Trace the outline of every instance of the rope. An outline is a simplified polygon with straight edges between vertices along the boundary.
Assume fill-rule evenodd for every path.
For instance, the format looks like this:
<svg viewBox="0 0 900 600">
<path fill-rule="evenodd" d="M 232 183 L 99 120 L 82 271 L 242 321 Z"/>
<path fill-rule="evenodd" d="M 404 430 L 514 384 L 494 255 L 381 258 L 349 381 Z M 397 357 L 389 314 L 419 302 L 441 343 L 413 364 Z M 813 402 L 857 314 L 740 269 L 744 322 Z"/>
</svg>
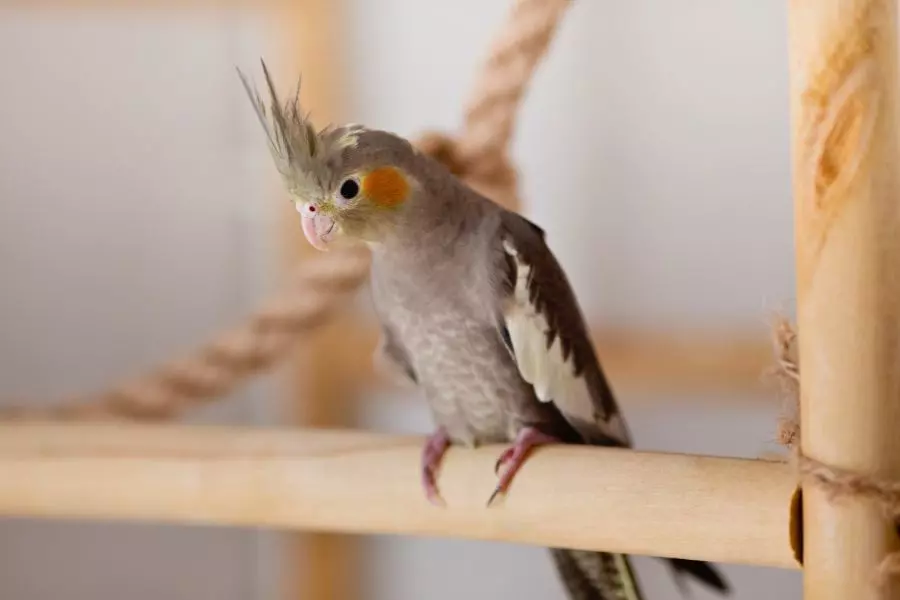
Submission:
<svg viewBox="0 0 900 600">
<path fill-rule="evenodd" d="M 427 133 L 418 142 L 421 148 L 448 166 L 452 172 L 466 180 L 469 185 L 508 208 L 517 208 L 515 169 L 511 166 L 508 156 L 519 106 L 536 69 L 545 53 L 571 0 L 515 0 L 506 25 L 492 45 L 475 84 L 471 98 L 466 104 L 464 128 L 457 140 L 436 131 Z"/>
<path fill-rule="evenodd" d="M 465 133 L 460 145 L 459 152 L 464 164 L 474 173 L 490 173 L 495 158 L 504 156 L 510 145 L 518 107 L 535 70 L 544 55 L 571 0 L 517 0 L 511 12 L 508 25 L 494 43 L 476 84 L 472 98 L 466 107 Z"/>
<path fill-rule="evenodd" d="M 246 379 L 270 369 L 290 355 L 290 349 L 298 340 L 325 325 L 367 279 L 370 255 L 363 247 L 347 247 L 316 255 L 300 264 L 286 289 L 235 329 L 222 333 L 187 356 L 134 379 L 125 381 L 99 394 L 44 408 L 16 408 L 0 410 L 0 419 L 104 419 L 171 420 L 193 407 L 219 400 Z M 517 0 L 485 63 L 466 112 L 465 125 L 458 139 L 438 132 L 425 133 L 416 143 L 419 148 L 436 159 L 477 190 L 507 207 L 516 206 L 516 176 L 507 156 L 517 110 L 534 71 L 545 51 L 570 0 Z"/>
<path fill-rule="evenodd" d="M 828 465 L 805 455 L 800 449 L 801 432 L 799 423 L 800 405 L 800 372 L 796 349 L 796 331 L 784 318 L 776 321 L 775 334 L 776 365 L 773 374 L 781 384 L 786 401 L 788 413 L 779 421 L 778 434 L 780 443 L 791 450 L 800 476 L 825 489 L 830 499 L 849 496 L 862 496 L 877 502 L 888 518 L 897 521 L 898 534 L 900 531 L 900 482 L 891 481 L 863 475 Z M 884 557 L 876 569 L 875 583 L 882 588 L 894 577 L 900 577 L 900 552 L 893 552 Z"/>
</svg>

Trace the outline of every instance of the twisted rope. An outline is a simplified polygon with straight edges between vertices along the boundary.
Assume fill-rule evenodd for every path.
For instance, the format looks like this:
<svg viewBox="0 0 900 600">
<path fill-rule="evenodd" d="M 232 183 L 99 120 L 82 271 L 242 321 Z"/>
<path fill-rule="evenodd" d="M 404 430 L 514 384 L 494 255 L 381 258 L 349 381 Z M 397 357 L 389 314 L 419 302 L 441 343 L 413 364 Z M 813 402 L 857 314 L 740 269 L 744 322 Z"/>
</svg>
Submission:
<svg viewBox="0 0 900 600">
<path fill-rule="evenodd" d="M 137 378 L 119 384 L 92 397 L 80 398 L 47 408 L 16 408 L 0 410 L 0 419 L 104 419 L 169 420 L 192 408 L 219 399 L 250 377 L 269 370 L 288 357 L 294 344 L 327 323 L 367 279 L 370 258 L 366 248 L 349 246 L 313 256 L 298 267 L 288 286 L 245 322 L 207 342 L 192 353 Z M 416 142 L 419 148 L 447 166 L 449 170 L 477 190 L 508 207 L 516 206 L 516 174 L 506 157 L 517 110 L 535 68 L 546 49 L 569 0 L 516 0 L 508 21 L 489 54 L 468 107 L 463 132 L 458 138 L 435 132 L 426 133 Z"/>
<path fill-rule="evenodd" d="M 547 49 L 571 0 L 517 0 L 511 12 L 508 25 L 493 44 L 466 108 L 464 135 L 458 151 L 463 162 L 472 173 L 489 173 L 494 166 L 494 159 L 505 156 L 513 134 L 518 107 L 534 72 Z"/>
<path fill-rule="evenodd" d="M 453 172 L 466 180 L 469 185 L 508 208 L 516 208 L 516 177 L 508 156 L 519 106 L 535 71 L 546 51 L 571 0 L 515 0 L 506 25 L 491 46 L 475 84 L 470 99 L 466 104 L 464 125 L 461 135 L 455 139 L 439 132 L 429 132 L 420 139 L 420 147 L 442 161 Z"/>
</svg>

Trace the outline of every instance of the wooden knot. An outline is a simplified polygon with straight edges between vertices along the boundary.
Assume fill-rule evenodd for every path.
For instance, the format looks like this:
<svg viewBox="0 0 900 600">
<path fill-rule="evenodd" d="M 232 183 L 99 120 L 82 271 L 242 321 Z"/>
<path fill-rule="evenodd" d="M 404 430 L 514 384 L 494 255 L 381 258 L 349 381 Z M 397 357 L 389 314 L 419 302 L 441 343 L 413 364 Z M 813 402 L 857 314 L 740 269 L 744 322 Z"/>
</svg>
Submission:
<svg viewBox="0 0 900 600">
<path fill-rule="evenodd" d="M 884 126 L 886 104 L 880 77 L 879 56 L 886 37 L 879 32 L 889 19 L 885 12 L 889 3 L 867 1 L 849 3 L 841 10 L 844 14 L 821 32 L 820 60 L 810 64 L 803 78 L 804 88 L 798 98 L 800 105 L 797 122 L 794 187 L 797 200 L 798 220 L 806 224 L 797 235 L 798 264 L 810 265 L 798 271 L 797 289 L 804 290 L 810 286 L 822 251 L 835 223 L 854 197 L 853 186 L 866 185 L 867 173 L 871 172 L 873 152 L 878 152 L 875 133 Z"/>
</svg>

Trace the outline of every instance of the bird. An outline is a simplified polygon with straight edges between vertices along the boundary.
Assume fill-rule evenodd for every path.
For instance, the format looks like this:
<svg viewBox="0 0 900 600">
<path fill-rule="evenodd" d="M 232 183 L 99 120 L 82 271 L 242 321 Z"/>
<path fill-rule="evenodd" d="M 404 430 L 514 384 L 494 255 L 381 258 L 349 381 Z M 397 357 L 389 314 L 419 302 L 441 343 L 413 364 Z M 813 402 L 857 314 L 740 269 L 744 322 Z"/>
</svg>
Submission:
<svg viewBox="0 0 900 600">
<path fill-rule="evenodd" d="M 299 214 L 302 232 L 313 248 L 325 252 L 341 239 L 367 244 L 371 251 L 370 292 L 381 335 L 373 358 L 383 371 L 422 391 L 435 425 L 422 447 L 419 475 L 424 496 L 434 504 L 442 504 L 436 478 L 441 460 L 450 445 L 468 448 L 489 444 L 508 444 L 494 465 L 499 480 L 486 504 L 488 509 L 498 494 L 504 494 L 533 449 L 548 444 L 573 444 L 631 448 L 632 438 L 591 341 L 584 318 L 567 276 L 548 244 L 543 228 L 475 191 L 436 160 L 396 133 L 357 124 L 327 125 L 317 130 L 299 103 L 300 79 L 294 94 L 282 104 L 265 63 L 261 61 L 270 103 L 268 108 L 250 79 L 238 68 L 238 74 L 266 136 L 269 150 L 291 203 Z M 552 563 L 569 600 L 646 600 L 627 554 L 549 547 Z M 688 576 L 725 595 L 731 588 L 716 567 L 703 561 L 666 558 L 680 587 Z"/>
</svg>

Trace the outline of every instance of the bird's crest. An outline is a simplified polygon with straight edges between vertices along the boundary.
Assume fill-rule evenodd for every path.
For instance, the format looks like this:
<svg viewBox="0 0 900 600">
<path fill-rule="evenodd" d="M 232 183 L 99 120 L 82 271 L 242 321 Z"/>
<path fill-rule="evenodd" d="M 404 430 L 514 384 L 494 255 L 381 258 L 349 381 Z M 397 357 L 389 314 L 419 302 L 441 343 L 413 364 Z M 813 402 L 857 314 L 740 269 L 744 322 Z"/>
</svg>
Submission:
<svg viewBox="0 0 900 600">
<path fill-rule="evenodd" d="M 362 128 L 358 126 L 333 127 L 329 125 L 316 132 L 308 114 L 304 114 L 299 103 L 300 79 L 292 97 L 282 105 L 279 101 L 272 79 L 264 61 L 260 60 L 270 97 L 270 107 L 268 112 L 258 92 L 239 68 L 238 74 L 266 134 L 269 147 L 278 170 L 285 179 L 289 193 L 298 198 L 305 198 L 332 188 L 340 174 L 345 149 L 355 147 Z"/>
</svg>

